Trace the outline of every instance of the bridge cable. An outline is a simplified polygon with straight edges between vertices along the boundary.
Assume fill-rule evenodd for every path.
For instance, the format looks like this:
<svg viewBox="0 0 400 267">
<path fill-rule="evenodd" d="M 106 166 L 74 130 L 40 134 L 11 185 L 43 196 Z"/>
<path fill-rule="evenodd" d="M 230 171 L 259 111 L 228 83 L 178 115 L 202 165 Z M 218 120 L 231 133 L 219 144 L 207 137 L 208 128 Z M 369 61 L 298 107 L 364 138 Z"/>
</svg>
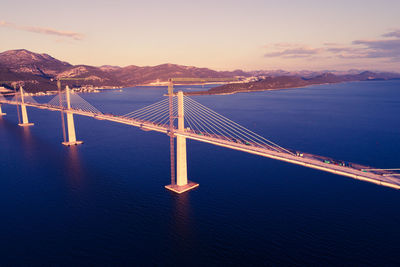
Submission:
<svg viewBox="0 0 400 267">
<path fill-rule="evenodd" d="M 238 135 L 238 137 L 243 137 L 250 138 L 253 142 L 257 140 L 256 144 L 260 142 L 263 144 L 274 150 L 281 152 L 285 152 L 294 155 L 294 153 L 259 135 L 249 130 L 242 126 L 223 116 L 186 96 L 183 98 L 185 99 L 184 103 L 190 104 L 186 106 L 190 106 L 193 112 L 193 108 L 199 111 L 204 112 L 211 121 L 216 124 L 221 126 L 217 128 L 225 127 L 225 132 L 229 131 L 230 132 L 229 136 L 234 133 Z"/>
</svg>

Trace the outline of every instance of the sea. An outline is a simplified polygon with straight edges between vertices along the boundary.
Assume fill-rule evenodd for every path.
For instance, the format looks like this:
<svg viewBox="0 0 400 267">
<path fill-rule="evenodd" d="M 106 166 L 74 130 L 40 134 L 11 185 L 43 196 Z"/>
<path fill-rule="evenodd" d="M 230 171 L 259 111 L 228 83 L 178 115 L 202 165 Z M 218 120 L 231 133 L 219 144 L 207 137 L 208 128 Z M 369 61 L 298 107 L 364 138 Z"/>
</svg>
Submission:
<svg viewBox="0 0 400 267">
<path fill-rule="evenodd" d="M 178 195 L 163 188 L 170 182 L 169 136 L 156 132 L 146 132 L 131 126 L 79 116 L 75 116 L 76 137 L 85 143 L 74 147 L 63 147 L 60 113 L 28 107 L 29 120 L 36 124 L 31 127 L 19 127 L 16 107 L 3 105 L 3 112 L 8 113 L 0 119 L 0 266 L 396 266 L 400 265 L 400 191 L 353 179 L 191 140 L 187 140 L 188 178 L 200 184 L 197 189 Z M 194 100 L 283 147 L 380 168 L 400 168 L 400 80 L 342 83 L 281 90 L 226 95 L 192 96 Z M 79 95 L 104 113 L 125 114 L 163 99 L 167 87 L 133 87 L 120 90 L 105 90 L 100 93 L 83 93 Z M 176 86 L 175 90 L 192 91 L 209 89 L 211 85 Z M 51 96 L 35 97 L 38 102 L 48 102 Z"/>
</svg>

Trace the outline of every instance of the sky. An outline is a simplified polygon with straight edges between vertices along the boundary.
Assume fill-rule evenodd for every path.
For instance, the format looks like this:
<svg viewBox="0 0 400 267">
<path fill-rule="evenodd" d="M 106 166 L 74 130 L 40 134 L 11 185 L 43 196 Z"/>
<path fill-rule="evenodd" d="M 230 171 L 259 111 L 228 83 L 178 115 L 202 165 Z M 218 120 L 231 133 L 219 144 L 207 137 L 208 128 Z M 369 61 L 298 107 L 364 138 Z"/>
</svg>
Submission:
<svg viewBox="0 0 400 267">
<path fill-rule="evenodd" d="M 171 0 L 167 1 L 105 0 L 90 1 L 82 0 L 56 1 L 40 0 L 31 1 L 23 0 L 2 0 L 0 6 L 0 52 L 13 49 L 26 49 L 39 53 L 46 53 L 56 58 L 73 64 L 126 66 L 130 65 L 147 66 L 168 63 L 212 68 L 218 70 L 272 70 L 281 69 L 293 71 L 298 70 L 337 70 L 362 69 L 392 71 L 400 72 L 400 0 L 334 0 L 330 1 L 318 0 L 210 0 L 192 1 Z"/>
</svg>

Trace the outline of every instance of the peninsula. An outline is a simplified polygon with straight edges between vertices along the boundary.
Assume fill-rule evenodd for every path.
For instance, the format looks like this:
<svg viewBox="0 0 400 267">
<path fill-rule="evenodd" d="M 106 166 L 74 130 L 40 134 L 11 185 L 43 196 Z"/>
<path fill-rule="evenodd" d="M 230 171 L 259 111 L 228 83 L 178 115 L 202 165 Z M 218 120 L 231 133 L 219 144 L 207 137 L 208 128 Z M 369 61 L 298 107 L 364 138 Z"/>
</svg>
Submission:
<svg viewBox="0 0 400 267">
<path fill-rule="evenodd" d="M 345 82 L 358 81 L 386 80 L 395 79 L 400 79 L 400 74 L 396 73 L 376 73 L 368 71 L 365 71 L 358 74 L 337 75 L 330 73 L 325 73 L 309 78 L 298 76 L 280 76 L 272 77 L 274 76 L 259 78 L 258 80 L 244 83 L 242 82 L 227 84 L 209 89 L 209 90 L 193 92 L 187 92 L 186 95 L 216 95 L 231 94 L 243 92 L 249 92 L 273 90 L 296 88 L 320 84 L 328 84 Z"/>
</svg>

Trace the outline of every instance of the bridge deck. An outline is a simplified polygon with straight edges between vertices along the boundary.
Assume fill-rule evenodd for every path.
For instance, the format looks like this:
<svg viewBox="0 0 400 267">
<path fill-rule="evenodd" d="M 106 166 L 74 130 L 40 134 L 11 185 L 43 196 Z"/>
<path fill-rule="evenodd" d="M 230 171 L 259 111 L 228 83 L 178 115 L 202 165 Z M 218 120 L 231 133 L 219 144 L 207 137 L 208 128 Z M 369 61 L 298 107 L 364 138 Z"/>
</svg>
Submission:
<svg viewBox="0 0 400 267">
<path fill-rule="evenodd" d="M 175 135 L 179 135 L 194 140 L 232 149 L 261 156 L 283 161 L 344 176 L 350 177 L 356 179 L 373 183 L 391 188 L 400 189 L 400 180 L 397 173 L 387 171 L 381 172 L 363 171 L 363 169 L 368 169 L 368 167 L 354 164 L 347 166 L 336 165 L 335 163 L 327 163 L 323 161 L 324 157 L 311 154 L 301 154 L 301 156 L 295 154 L 291 154 L 283 151 L 277 151 L 251 143 L 245 144 L 232 140 L 227 140 L 226 137 L 197 133 L 191 130 L 179 131 L 175 130 Z M 159 125 L 146 121 L 141 121 L 109 114 L 94 113 L 75 109 L 67 110 L 63 109 L 64 111 L 79 115 L 90 117 L 100 120 L 106 120 L 133 126 L 146 130 L 155 131 L 168 134 L 169 130 L 168 126 Z M 54 111 L 61 111 L 62 109 L 58 106 L 54 106 L 47 104 L 25 103 L 26 107 L 27 106 Z M 1 104 L 20 105 L 20 102 L 4 100 L 0 100 Z"/>
</svg>

